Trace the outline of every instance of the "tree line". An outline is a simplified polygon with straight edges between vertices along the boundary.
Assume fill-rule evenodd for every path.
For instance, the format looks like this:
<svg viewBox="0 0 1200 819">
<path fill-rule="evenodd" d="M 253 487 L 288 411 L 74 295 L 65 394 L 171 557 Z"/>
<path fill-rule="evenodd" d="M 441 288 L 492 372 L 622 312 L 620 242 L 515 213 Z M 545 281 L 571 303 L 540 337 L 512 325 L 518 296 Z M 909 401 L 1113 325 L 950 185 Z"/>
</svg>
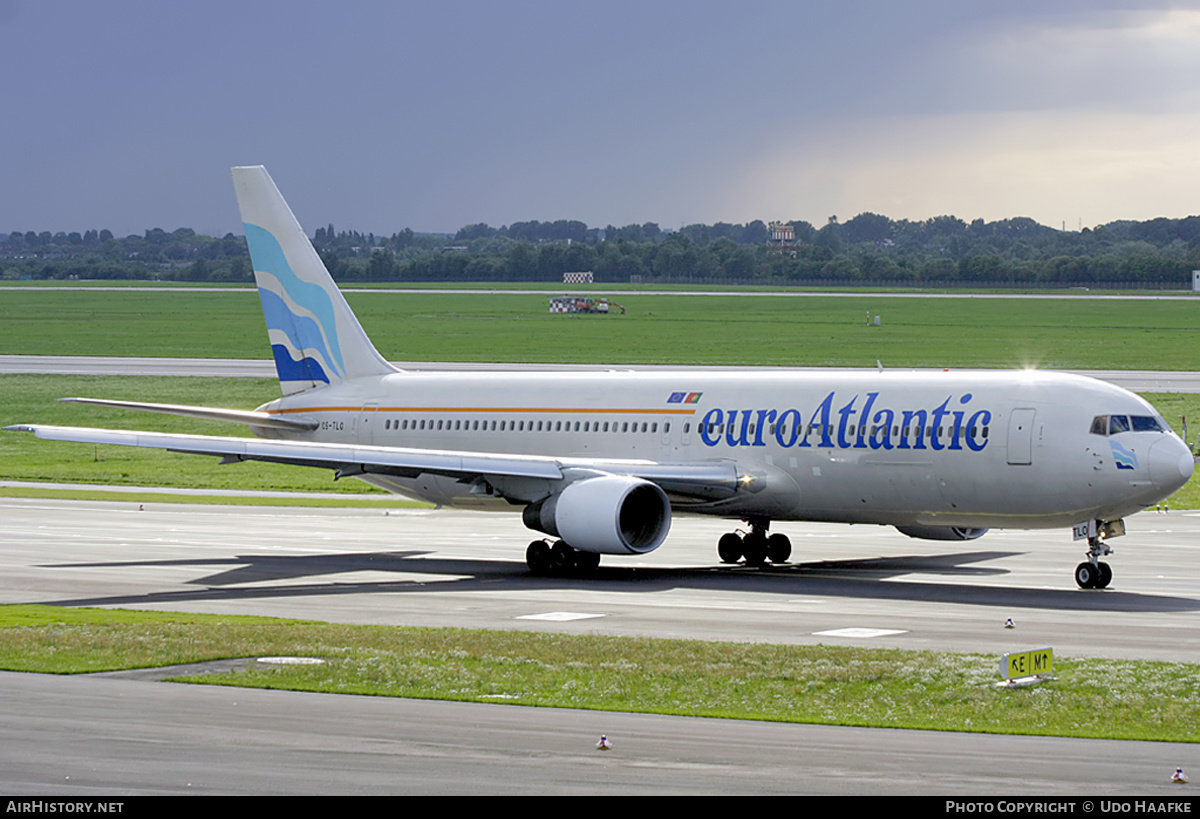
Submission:
<svg viewBox="0 0 1200 819">
<path fill-rule="evenodd" d="M 563 272 L 592 271 L 599 282 L 706 282 L 796 284 L 808 282 L 1053 285 L 1124 284 L 1190 287 L 1192 269 L 1200 269 L 1200 216 L 1116 222 L 1077 231 L 1056 230 L 1026 218 L 968 222 L 949 215 L 911 222 L 865 212 L 843 222 L 833 215 L 820 228 L 800 219 L 789 223 L 795 236 L 784 243 L 772 240 L 771 226 L 763 222 L 696 224 L 669 231 L 651 223 L 593 228 L 574 220 L 520 222 L 496 228 L 483 223 L 465 226 L 454 234 L 418 234 L 407 228 L 387 236 L 321 227 L 312 242 L 336 280 L 349 282 L 458 281 L 514 281 L 561 282 Z M 105 229 L 68 233 L 33 232 L 0 234 L 0 277 L 40 279 L 149 279 L 240 282 L 253 279 L 244 237 L 228 234 L 216 239 L 182 227 L 172 232 L 156 229 L 118 239 Z"/>
</svg>

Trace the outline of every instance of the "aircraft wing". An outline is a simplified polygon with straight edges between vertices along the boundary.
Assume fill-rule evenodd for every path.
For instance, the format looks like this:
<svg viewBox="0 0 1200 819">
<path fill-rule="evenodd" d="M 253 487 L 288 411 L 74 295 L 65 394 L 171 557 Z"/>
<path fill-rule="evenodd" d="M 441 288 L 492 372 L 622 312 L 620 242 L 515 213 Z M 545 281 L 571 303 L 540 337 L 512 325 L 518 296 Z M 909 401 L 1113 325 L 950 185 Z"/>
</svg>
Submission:
<svg viewBox="0 0 1200 819">
<path fill-rule="evenodd" d="M 634 476 L 659 484 L 665 492 L 701 498 L 730 497 L 743 482 L 733 461 L 708 461 L 676 464 L 634 459 L 605 459 L 567 458 L 499 453 L 392 447 L 102 429 L 18 423 L 3 429 L 30 432 L 45 440 L 152 448 L 184 453 L 217 456 L 229 463 L 250 460 L 334 469 L 339 477 L 371 473 L 410 477 L 426 474 L 444 475 L 468 482 L 477 478 L 516 477 L 568 482 L 585 474 L 605 473 Z"/>
</svg>

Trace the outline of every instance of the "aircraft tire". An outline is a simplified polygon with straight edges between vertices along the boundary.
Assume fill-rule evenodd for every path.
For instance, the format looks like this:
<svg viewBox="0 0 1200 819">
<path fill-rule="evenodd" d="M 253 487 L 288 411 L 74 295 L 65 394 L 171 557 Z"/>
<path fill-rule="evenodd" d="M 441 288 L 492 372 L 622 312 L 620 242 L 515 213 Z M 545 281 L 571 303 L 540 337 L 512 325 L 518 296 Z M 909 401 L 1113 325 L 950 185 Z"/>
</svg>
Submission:
<svg viewBox="0 0 1200 819">
<path fill-rule="evenodd" d="M 766 542 L 766 555 L 768 560 L 772 563 L 786 563 L 790 557 L 792 550 L 792 546 L 788 537 L 780 533 L 769 535 Z"/>
<path fill-rule="evenodd" d="M 1113 573 L 1110 565 L 1105 562 L 1100 562 L 1098 565 L 1099 572 L 1095 588 L 1100 589 L 1107 588 L 1112 579 Z"/>
<path fill-rule="evenodd" d="M 558 539 L 550 549 L 550 564 L 552 569 L 557 572 L 564 572 L 569 571 L 577 566 L 577 554 L 576 550 L 563 541 Z"/>
<path fill-rule="evenodd" d="M 1085 561 L 1077 566 L 1075 570 L 1075 579 L 1080 588 L 1087 589 L 1093 589 L 1098 588 L 1098 583 L 1100 576 L 1100 572 L 1096 566 L 1089 562 Z"/>
<path fill-rule="evenodd" d="M 526 561 L 529 568 L 534 574 L 547 574 L 551 568 L 551 550 L 545 540 L 534 540 L 528 546 L 526 552 Z"/>
<path fill-rule="evenodd" d="M 722 563 L 731 564 L 737 563 L 742 558 L 742 538 L 734 533 L 726 533 L 719 538 L 717 548 L 718 556 Z"/>
<path fill-rule="evenodd" d="M 746 564 L 752 566 L 761 566 L 767 561 L 767 537 L 760 532 L 752 532 L 743 537 L 742 548 Z"/>
<path fill-rule="evenodd" d="M 591 573 L 597 570 L 600 564 L 601 558 L 600 553 L 594 552 L 575 551 L 575 568 L 582 573 Z"/>
</svg>

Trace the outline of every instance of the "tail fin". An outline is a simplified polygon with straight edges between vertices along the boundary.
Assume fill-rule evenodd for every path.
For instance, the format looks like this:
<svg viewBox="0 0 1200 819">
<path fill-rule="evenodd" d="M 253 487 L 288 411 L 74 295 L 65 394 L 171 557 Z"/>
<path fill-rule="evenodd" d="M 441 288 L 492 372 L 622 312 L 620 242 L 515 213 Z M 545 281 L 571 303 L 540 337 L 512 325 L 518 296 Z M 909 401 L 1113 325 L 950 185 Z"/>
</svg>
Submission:
<svg viewBox="0 0 1200 819">
<path fill-rule="evenodd" d="M 264 167 L 233 167 L 234 184 L 282 391 L 287 395 L 352 378 L 397 372 L 375 349 Z"/>
</svg>

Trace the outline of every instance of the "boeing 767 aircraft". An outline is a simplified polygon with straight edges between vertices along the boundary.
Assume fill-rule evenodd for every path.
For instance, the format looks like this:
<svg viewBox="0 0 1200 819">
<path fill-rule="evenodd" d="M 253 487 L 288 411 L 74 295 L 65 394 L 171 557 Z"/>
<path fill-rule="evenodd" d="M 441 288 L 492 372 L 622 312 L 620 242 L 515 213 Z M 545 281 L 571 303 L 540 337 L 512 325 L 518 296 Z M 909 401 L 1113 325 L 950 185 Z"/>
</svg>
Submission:
<svg viewBox="0 0 1200 819">
<path fill-rule="evenodd" d="M 12 427 L 45 439 L 156 448 L 222 457 L 223 462 L 256 460 L 325 468 L 432 504 L 520 511 L 526 526 L 557 540 L 535 539 L 525 553 L 534 572 L 593 571 L 603 554 L 643 555 L 663 545 L 675 512 L 745 521 L 749 532 L 724 534 L 716 546 L 721 562 L 787 562 L 792 548 L 786 535 L 768 532 L 772 522 L 801 520 L 890 525 L 912 537 L 947 541 L 976 539 L 990 528 L 1074 528 L 1075 539 L 1087 541 L 1086 559 L 1074 571 L 1081 588 L 1105 588 L 1111 580 L 1108 539 L 1124 533 L 1123 518 L 1174 493 L 1194 471 L 1191 453 L 1146 400 L 1115 386 L 1085 377 L 1038 371 L 901 371 L 897 370 L 573 372 L 404 372 L 377 353 L 264 167 L 237 167 L 233 177 L 283 396 L 251 411 L 78 398 L 71 400 L 248 424 L 259 439 L 153 433 L 25 424 Z"/>
</svg>

